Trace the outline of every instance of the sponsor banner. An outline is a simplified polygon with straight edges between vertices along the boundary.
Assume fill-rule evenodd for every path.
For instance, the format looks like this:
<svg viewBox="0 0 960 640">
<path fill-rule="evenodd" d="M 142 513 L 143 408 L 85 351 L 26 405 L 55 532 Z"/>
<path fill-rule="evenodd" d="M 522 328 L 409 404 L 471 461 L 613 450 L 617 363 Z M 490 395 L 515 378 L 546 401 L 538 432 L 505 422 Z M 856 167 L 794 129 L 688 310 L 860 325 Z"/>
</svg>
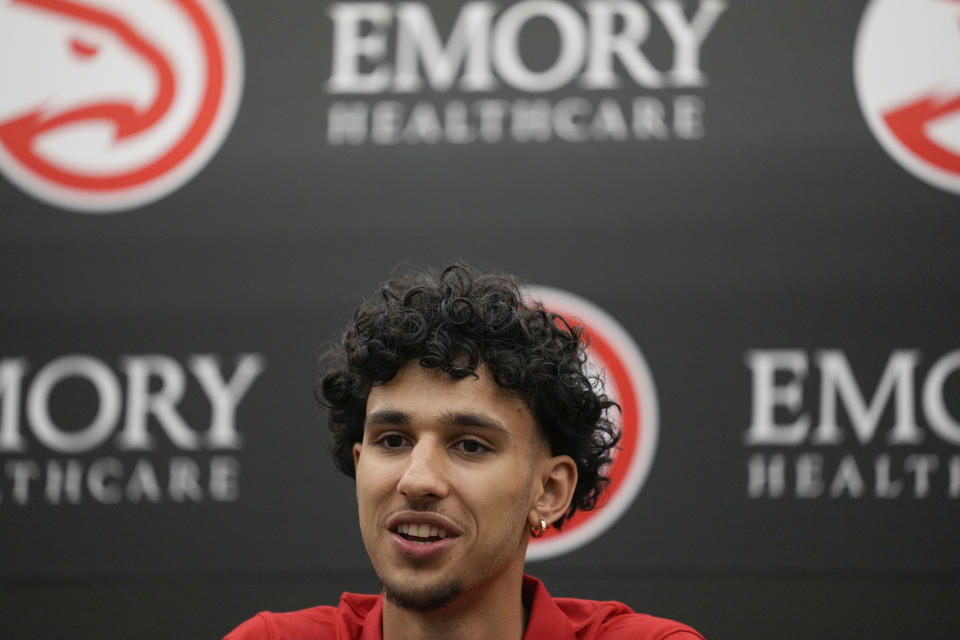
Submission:
<svg viewBox="0 0 960 640">
<path fill-rule="evenodd" d="M 354 304 L 400 262 L 440 265 L 453 256 L 562 289 L 548 304 L 582 319 L 595 339 L 591 357 L 622 404 L 625 440 L 614 464 L 617 481 L 606 508 L 531 547 L 532 572 L 556 582 L 555 594 L 610 599 L 695 624 L 709 638 L 762 636 L 758 629 L 794 629 L 796 637 L 893 636 L 953 637 L 949 588 L 960 571 L 960 452 L 958 126 L 960 4 L 955 0 L 868 0 L 832 3 L 693 0 L 551 0 L 270 3 L 248 0 L 0 0 L 0 572 L 0 637 L 171 637 L 182 635 L 180 610 L 217 622 L 196 637 L 217 637 L 260 608 L 288 609 L 334 601 L 343 589 L 376 589 L 356 523 L 355 488 L 328 460 L 323 414 L 314 401 L 315 349 L 341 328 Z M 714 594 L 719 583 L 731 601 L 755 604 L 736 617 Z M 222 607 L 197 608 L 209 593 L 227 594 Z M 74 215 L 137 209 L 136 215 Z"/>
</svg>

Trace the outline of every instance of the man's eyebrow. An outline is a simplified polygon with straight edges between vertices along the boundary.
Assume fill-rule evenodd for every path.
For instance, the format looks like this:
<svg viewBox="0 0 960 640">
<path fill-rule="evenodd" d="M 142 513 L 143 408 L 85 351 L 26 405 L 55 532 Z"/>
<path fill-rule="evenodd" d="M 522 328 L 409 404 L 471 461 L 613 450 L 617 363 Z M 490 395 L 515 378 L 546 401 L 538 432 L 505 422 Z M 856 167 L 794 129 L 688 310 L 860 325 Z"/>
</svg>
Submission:
<svg viewBox="0 0 960 640">
<path fill-rule="evenodd" d="M 509 435 L 510 431 L 497 419 L 483 414 L 469 411 L 463 412 L 452 411 L 440 415 L 438 420 L 441 424 L 458 427 L 476 427 L 498 431 Z M 412 421 L 408 413 L 395 409 L 381 409 L 373 412 L 366 416 L 364 425 L 377 424 L 386 424 L 398 426 L 409 426 Z"/>
<path fill-rule="evenodd" d="M 450 412 L 443 414 L 440 418 L 440 422 L 447 425 L 463 427 L 478 427 L 497 431 L 510 434 L 509 430 L 499 421 L 492 417 L 478 413 L 468 412 Z"/>
<path fill-rule="evenodd" d="M 386 409 L 373 412 L 366 416 L 364 423 L 366 425 L 375 423 L 390 424 L 401 426 L 409 424 L 410 420 L 409 415 L 399 410 L 389 409 Z"/>
</svg>

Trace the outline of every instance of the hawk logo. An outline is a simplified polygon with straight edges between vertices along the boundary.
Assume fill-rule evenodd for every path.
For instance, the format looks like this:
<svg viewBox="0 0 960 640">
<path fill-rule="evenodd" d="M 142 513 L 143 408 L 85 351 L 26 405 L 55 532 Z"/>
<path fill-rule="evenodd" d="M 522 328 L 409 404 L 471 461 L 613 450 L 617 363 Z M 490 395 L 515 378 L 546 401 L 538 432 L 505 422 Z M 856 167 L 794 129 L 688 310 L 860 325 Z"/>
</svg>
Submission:
<svg viewBox="0 0 960 640">
<path fill-rule="evenodd" d="M 0 0 L 0 170 L 23 190 L 44 201 L 65 208 L 94 213 L 117 211 L 149 203 L 180 187 L 206 164 L 226 136 L 238 107 L 242 82 L 242 57 L 238 34 L 226 7 L 218 0 Z"/>
<path fill-rule="evenodd" d="M 960 193 L 960 0 L 873 0 L 868 6 L 861 22 L 855 47 L 854 74 L 860 105 L 870 128 L 888 153 L 905 168 L 919 178 L 944 190 Z"/>
<path fill-rule="evenodd" d="M 529 299 L 542 302 L 546 309 L 561 314 L 569 321 L 584 328 L 590 339 L 588 354 L 592 367 L 603 376 L 606 393 L 618 402 L 622 412 L 610 414 L 623 434 L 608 472 L 610 483 L 598 509 L 588 512 L 579 511 L 558 531 L 552 529 L 542 538 L 530 541 L 527 558 L 531 560 L 545 559 L 566 553 L 589 542 L 611 527 L 627 510 L 644 483 L 655 453 L 658 431 L 658 414 L 655 390 L 652 377 L 640 352 L 633 340 L 614 318 L 590 302 L 573 294 L 552 288 L 535 286 L 527 288 L 525 293 Z"/>
</svg>

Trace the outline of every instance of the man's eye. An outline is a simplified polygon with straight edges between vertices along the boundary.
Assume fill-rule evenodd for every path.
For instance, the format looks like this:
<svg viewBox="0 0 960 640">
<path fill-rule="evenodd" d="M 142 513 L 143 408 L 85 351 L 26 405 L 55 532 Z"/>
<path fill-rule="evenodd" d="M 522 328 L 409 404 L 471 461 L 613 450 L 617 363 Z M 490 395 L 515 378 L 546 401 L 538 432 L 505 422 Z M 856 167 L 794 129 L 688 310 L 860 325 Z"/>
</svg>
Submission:
<svg viewBox="0 0 960 640">
<path fill-rule="evenodd" d="M 378 443 L 384 447 L 390 449 L 402 447 L 404 443 L 404 438 L 398 434 L 387 434 L 379 439 Z"/>
<path fill-rule="evenodd" d="M 479 454 L 490 450 L 488 447 L 476 440 L 466 439 L 457 442 L 456 446 L 464 452 L 470 454 Z"/>
</svg>

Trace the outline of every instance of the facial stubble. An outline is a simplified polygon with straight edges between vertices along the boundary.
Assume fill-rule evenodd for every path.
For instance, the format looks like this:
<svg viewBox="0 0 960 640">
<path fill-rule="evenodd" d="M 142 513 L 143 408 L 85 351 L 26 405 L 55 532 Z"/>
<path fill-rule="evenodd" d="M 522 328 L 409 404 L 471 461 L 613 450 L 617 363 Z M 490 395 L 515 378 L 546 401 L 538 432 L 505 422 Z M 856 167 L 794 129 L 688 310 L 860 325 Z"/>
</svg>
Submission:
<svg viewBox="0 0 960 640">
<path fill-rule="evenodd" d="M 437 611 L 453 603 L 464 591 L 464 584 L 457 580 L 451 580 L 422 589 L 412 588 L 404 588 L 381 579 L 384 594 L 385 598 L 400 608 L 425 613 Z"/>
</svg>

